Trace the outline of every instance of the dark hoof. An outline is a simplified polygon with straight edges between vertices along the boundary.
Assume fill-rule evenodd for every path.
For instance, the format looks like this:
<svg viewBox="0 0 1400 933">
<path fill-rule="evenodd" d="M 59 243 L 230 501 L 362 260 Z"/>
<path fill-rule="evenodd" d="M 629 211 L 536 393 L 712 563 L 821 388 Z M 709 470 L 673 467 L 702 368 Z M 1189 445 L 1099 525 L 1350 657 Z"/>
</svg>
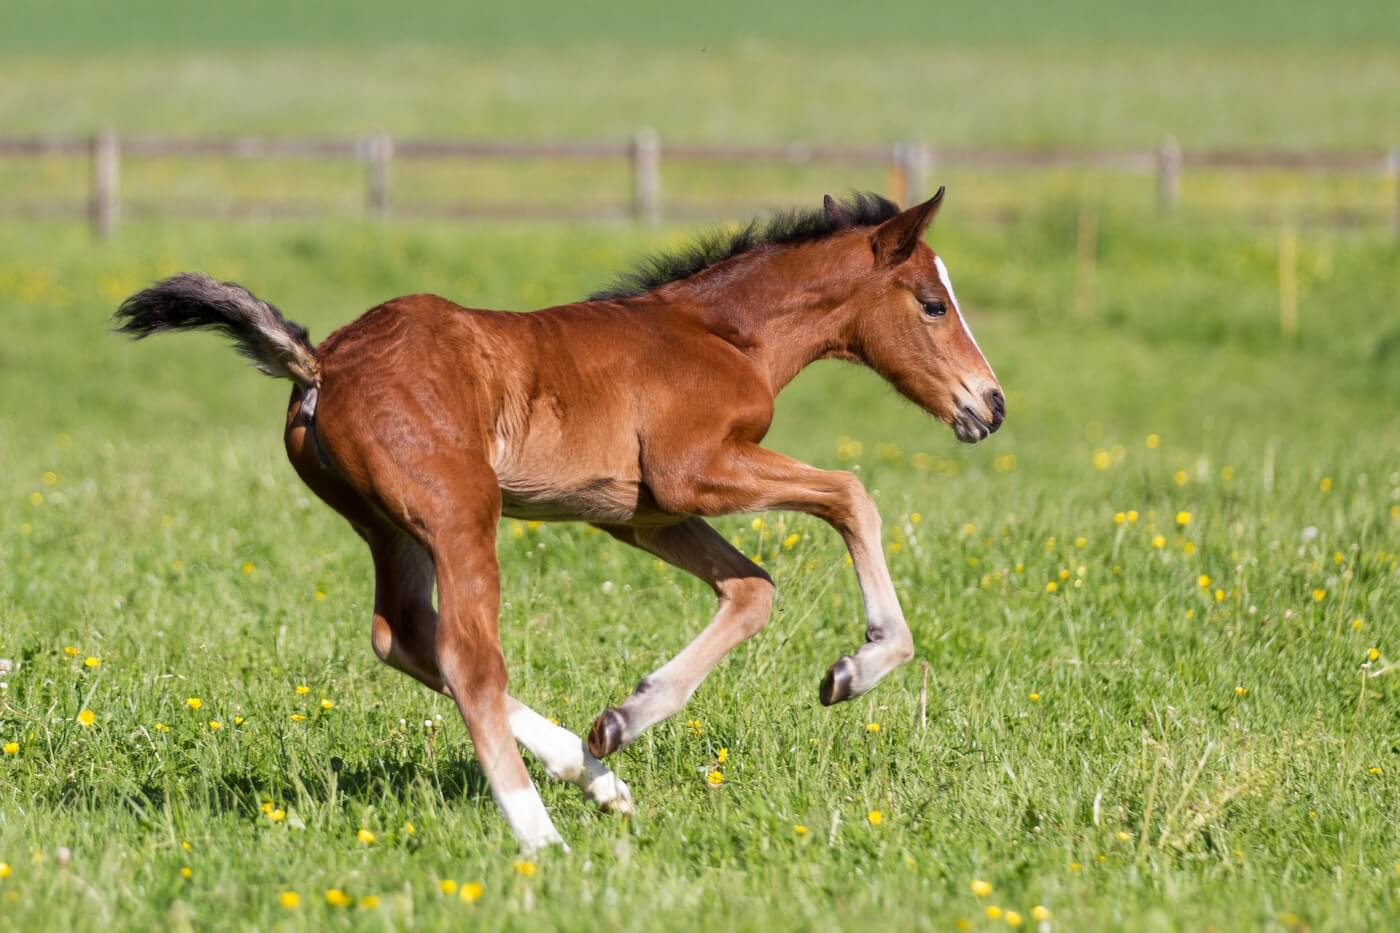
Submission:
<svg viewBox="0 0 1400 933">
<path fill-rule="evenodd" d="M 589 733 L 587 742 L 589 750 L 596 758 L 601 759 L 619 749 L 623 743 L 625 720 L 623 714 L 615 708 L 608 708 L 596 718 Z"/>
<path fill-rule="evenodd" d="M 853 698 L 852 685 L 854 674 L 854 661 L 849 657 L 842 657 L 830 667 L 820 686 L 819 695 L 821 703 L 825 706 L 830 706 Z"/>
</svg>

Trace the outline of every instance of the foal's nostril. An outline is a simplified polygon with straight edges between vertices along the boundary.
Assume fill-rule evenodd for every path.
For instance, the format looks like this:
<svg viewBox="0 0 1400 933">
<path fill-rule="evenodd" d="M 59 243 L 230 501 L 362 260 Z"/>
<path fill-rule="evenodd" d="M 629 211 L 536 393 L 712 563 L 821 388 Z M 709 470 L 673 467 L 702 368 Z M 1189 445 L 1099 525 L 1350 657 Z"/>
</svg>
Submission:
<svg viewBox="0 0 1400 933">
<path fill-rule="evenodd" d="M 985 397 L 987 405 L 993 416 L 993 423 L 998 425 L 1004 420 L 1006 412 L 1006 405 L 1004 395 L 1000 389 L 995 389 L 988 392 Z"/>
</svg>

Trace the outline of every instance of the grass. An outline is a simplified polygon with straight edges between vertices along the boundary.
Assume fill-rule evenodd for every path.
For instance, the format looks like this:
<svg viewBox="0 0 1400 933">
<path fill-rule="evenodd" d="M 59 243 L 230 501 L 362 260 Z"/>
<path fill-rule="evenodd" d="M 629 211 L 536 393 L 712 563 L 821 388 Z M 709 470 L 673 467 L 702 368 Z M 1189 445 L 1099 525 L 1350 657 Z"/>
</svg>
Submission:
<svg viewBox="0 0 1400 933">
<path fill-rule="evenodd" d="M 860 642 L 859 597 L 835 535 L 810 520 L 776 514 L 719 523 L 778 580 L 781 601 L 771 626 L 714 673 L 684 712 L 615 758 L 641 805 L 631 822 L 604 817 L 535 772 L 572 854 L 547 853 L 526 878 L 449 704 L 375 662 L 366 642 L 373 584 L 361 542 L 293 478 L 277 437 L 286 387 L 250 374 L 216 339 L 196 337 L 129 347 L 105 332 L 105 314 L 125 292 L 169 268 L 205 268 L 242 279 L 321 335 L 385 295 L 427 288 L 489 306 L 528 307 L 573 297 L 602 281 L 628 256 L 680 233 L 578 228 L 142 226 L 104 247 L 69 226 L 0 232 L 0 299 L 8 329 L 0 380 L 0 655 L 18 664 L 0 697 L 0 740 L 21 746 L 0 759 L 0 905 L 16 928 L 282 927 L 793 927 L 1000 928 L 984 911 L 1048 909 L 1061 928 L 1383 928 L 1399 906 L 1397 641 L 1400 421 L 1395 406 L 1394 243 L 1358 235 L 1304 235 L 1300 341 L 1277 336 L 1271 238 L 1108 217 L 1094 317 L 1072 317 L 1068 215 L 992 231 L 948 215 L 935 233 L 979 337 L 1011 394 L 1011 421 L 990 443 L 967 449 L 860 370 L 822 363 L 783 396 L 771 445 L 826 466 L 858 469 L 886 515 L 887 553 L 920 655 L 863 700 L 827 711 L 814 696 L 825 665 Z M 712 609 L 705 587 L 580 527 L 502 523 L 502 629 L 516 694 L 577 730 L 697 633 Z M 440 892 L 443 879 L 484 886 L 476 905 Z M 354 908 L 328 906 L 328 889 L 349 892 Z"/>
</svg>

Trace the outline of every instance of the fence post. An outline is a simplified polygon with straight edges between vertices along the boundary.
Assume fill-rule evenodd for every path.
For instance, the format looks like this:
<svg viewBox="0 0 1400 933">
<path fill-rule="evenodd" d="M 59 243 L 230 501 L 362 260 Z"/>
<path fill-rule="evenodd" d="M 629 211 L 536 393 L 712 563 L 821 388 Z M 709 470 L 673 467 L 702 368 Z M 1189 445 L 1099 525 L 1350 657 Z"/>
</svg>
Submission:
<svg viewBox="0 0 1400 933">
<path fill-rule="evenodd" d="M 95 237 L 104 240 L 111 236 L 118 222 L 119 144 L 117 135 L 110 131 L 101 131 L 94 136 L 92 142 L 92 187 L 89 206 L 89 216 L 91 228 Z"/>
<path fill-rule="evenodd" d="M 1168 136 L 1161 142 L 1157 154 L 1157 188 L 1159 210 L 1165 214 L 1174 212 L 1180 199 L 1180 176 L 1182 164 L 1182 153 L 1178 142 L 1174 137 Z"/>
<path fill-rule="evenodd" d="M 368 209 L 373 216 L 382 218 L 388 215 L 390 205 L 391 168 L 394 151 L 393 139 L 387 134 L 379 134 L 370 138 L 367 142 L 366 154 L 368 163 Z"/>
<path fill-rule="evenodd" d="M 901 207 L 908 207 L 909 181 L 908 160 L 907 153 L 908 145 L 901 143 L 896 143 L 892 148 L 888 170 L 887 187 L 889 198 Z"/>
<path fill-rule="evenodd" d="M 642 128 L 633 137 L 631 156 L 633 179 L 633 217 L 637 223 L 653 226 L 661 221 L 660 140 L 655 131 L 649 128 Z"/>
<path fill-rule="evenodd" d="M 922 202 L 928 194 L 928 176 L 931 162 L 929 146 L 921 141 L 913 141 L 904 146 L 904 151 L 907 206 Z"/>
<path fill-rule="evenodd" d="M 1296 336 L 1298 328 L 1297 234 L 1295 228 L 1290 225 L 1286 225 L 1279 230 L 1279 265 L 1280 325 L 1282 336 L 1290 340 Z"/>
<path fill-rule="evenodd" d="M 1390 150 L 1388 160 L 1389 176 L 1391 180 L 1393 201 L 1392 216 L 1392 231 L 1395 238 L 1400 239 L 1400 148 L 1394 148 Z"/>
</svg>

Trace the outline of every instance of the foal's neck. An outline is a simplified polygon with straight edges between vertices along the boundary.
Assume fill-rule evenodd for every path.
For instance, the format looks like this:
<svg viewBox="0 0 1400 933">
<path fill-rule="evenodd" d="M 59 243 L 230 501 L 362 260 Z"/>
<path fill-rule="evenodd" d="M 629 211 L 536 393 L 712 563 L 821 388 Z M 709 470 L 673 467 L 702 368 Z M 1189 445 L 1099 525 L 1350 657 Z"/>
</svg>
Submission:
<svg viewBox="0 0 1400 933">
<path fill-rule="evenodd" d="M 736 258 L 669 286 L 667 297 L 686 312 L 695 315 L 706 328 L 743 351 L 765 371 L 775 397 L 804 367 L 817 360 L 835 358 L 862 363 L 851 345 L 849 316 L 844 312 L 845 292 L 836 281 L 825 283 L 812 270 L 822 268 L 800 252 L 812 251 L 812 246 L 797 246 L 765 251 Z"/>
</svg>

